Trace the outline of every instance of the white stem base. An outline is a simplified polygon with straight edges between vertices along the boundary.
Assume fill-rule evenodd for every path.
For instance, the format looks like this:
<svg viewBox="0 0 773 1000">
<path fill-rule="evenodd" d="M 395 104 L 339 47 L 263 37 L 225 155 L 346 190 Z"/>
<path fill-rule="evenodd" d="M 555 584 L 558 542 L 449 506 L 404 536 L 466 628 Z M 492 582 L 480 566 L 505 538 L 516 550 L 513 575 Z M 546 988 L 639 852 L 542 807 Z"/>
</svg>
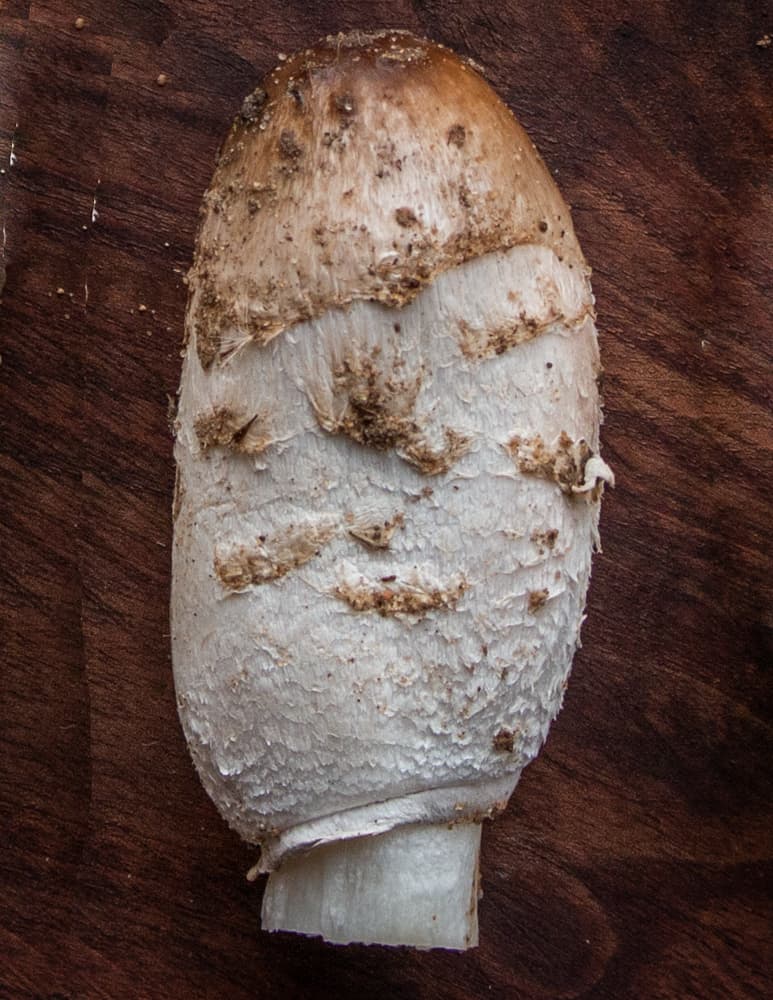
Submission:
<svg viewBox="0 0 773 1000">
<path fill-rule="evenodd" d="M 401 826 L 381 835 L 362 837 L 319 847 L 304 855 L 288 858 L 280 868 L 269 876 L 262 907 L 262 927 L 269 931 L 283 930 L 319 936 L 330 942 L 344 944 L 352 942 L 461 950 L 477 945 L 478 864 L 481 832 L 480 824 L 468 823 L 450 827 L 446 824 Z"/>
</svg>

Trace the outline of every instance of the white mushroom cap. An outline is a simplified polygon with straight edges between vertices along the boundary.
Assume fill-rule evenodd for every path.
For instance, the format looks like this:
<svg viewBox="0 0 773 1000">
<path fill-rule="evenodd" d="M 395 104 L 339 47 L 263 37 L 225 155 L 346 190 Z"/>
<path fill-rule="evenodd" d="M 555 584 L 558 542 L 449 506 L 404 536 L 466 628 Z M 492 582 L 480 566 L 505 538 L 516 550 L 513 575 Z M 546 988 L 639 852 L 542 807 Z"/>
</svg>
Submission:
<svg viewBox="0 0 773 1000">
<path fill-rule="evenodd" d="M 207 200 L 193 269 L 175 452 L 178 464 L 172 609 L 174 665 L 181 720 L 203 783 L 229 824 L 263 850 L 256 870 L 272 871 L 292 859 L 266 893 L 266 924 L 350 939 L 464 947 L 475 940 L 474 906 L 428 930 L 412 923 L 353 925 L 390 884 L 401 885 L 402 910 L 416 911 L 408 877 L 394 878 L 395 858 L 407 851 L 405 874 L 447 850 L 452 874 L 445 899 L 476 898 L 478 830 L 456 837 L 447 828 L 478 824 L 504 807 L 525 765 L 535 757 L 560 706 L 579 635 L 604 483 L 612 474 L 599 455 L 599 368 L 592 291 L 566 206 L 535 149 L 504 105 L 471 66 L 444 48 L 401 31 L 338 36 L 285 61 L 247 100 L 225 143 Z M 359 886 L 356 907 L 335 894 Z"/>
</svg>

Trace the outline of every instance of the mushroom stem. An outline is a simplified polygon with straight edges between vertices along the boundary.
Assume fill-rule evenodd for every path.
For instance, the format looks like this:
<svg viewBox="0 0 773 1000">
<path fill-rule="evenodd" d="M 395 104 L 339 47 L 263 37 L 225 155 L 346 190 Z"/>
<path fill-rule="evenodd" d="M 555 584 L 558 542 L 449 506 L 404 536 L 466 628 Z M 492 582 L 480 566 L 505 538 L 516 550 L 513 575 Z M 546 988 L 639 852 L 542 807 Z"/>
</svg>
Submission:
<svg viewBox="0 0 773 1000">
<path fill-rule="evenodd" d="M 321 936 L 329 942 L 344 944 L 352 942 L 461 950 L 478 945 L 478 865 L 481 831 L 479 822 L 455 825 L 405 825 L 380 835 L 362 837 L 319 847 L 304 855 L 291 857 L 269 877 L 262 905 L 263 930 L 282 930 Z"/>
</svg>

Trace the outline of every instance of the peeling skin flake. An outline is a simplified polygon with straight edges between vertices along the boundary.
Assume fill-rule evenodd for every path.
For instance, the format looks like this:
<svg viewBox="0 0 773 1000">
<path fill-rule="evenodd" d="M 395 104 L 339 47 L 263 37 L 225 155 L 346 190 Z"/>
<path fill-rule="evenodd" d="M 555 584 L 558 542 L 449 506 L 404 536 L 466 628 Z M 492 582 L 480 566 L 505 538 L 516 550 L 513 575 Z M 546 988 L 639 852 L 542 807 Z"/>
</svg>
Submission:
<svg viewBox="0 0 773 1000">
<path fill-rule="evenodd" d="M 584 439 L 574 441 L 563 430 L 551 446 L 546 445 L 541 436 L 537 434 L 530 438 L 524 438 L 515 434 L 508 442 L 506 447 L 515 460 L 520 471 L 527 475 L 534 475 L 555 482 L 565 494 L 570 495 L 574 493 L 587 491 L 586 467 L 592 457 L 591 449 Z"/>
<path fill-rule="evenodd" d="M 405 520 L 404 514 L 400 512 L 390 519 L 375 523 L 360 522 L 353 525 L 348 529 L 350 535 L 367 546 L 374 549 L 387 549 L 396 530 L 404 526 Z"/>
</svg>

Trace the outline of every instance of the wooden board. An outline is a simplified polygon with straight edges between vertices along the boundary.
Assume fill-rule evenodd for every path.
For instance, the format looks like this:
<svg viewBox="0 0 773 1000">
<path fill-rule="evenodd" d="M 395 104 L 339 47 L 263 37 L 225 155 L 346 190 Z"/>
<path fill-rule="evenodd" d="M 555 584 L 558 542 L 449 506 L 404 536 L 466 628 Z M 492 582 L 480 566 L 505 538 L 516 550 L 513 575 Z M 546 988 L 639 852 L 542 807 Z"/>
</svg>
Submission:
<svg viewBox="0 0 773 1000">
<path fill-rule="evenodd" d="M 0 213 L 5 284 L 0 315 L 0 411 L 2 637 L 0 703 L 0 995 L 4 998 L 522 998 L 739 998 L 768 996 L 771 988 L 773 613 L 770 558 L 771 488 L 771 82 L 770 9 L 751 0 L 707 0 L 662 4 L 543 0 L 304 2 L 300 0 L 3 0 L 0 7 Z M 561 715 L 539 760 L 528 769 L 506 815 L 485 830 L 481 948 L 465 955 L 332 946 L 259 931 L 260 888 L 243 880 L 255 855 L 227 830 L 196 780 L 176 718 L 167 624 L 173 467 L 165 406 L 177 386 L 185 287 L 200 202 L 216 151 L 239 102 L 277 58 L 330 31 L 400 25 L 431 36 L 476 59 L 536 141 L 572 207 L 582 245 L 594 271 L 606 380 L 605 454 L 619 477 L 602 513 L 604 553 L 596 563 L 584 640 Z"/>
</svg>

